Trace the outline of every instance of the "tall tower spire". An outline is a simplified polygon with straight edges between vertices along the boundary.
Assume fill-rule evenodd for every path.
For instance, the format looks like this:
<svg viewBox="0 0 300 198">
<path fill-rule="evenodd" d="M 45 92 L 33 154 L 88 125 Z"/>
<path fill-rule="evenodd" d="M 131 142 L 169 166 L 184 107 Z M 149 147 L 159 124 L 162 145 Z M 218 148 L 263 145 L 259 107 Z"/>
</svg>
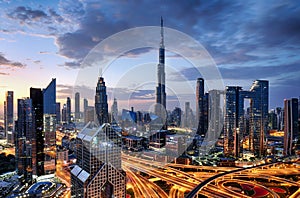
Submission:
<svg viewBox="0 0 300 198">
<path fill-rule="evenodd" d="M 164 48 L 164 36 L 163 23 L 163 19 L 161 15 L 161 38 L 160 47 L 163 48 Z"/>
</svg>

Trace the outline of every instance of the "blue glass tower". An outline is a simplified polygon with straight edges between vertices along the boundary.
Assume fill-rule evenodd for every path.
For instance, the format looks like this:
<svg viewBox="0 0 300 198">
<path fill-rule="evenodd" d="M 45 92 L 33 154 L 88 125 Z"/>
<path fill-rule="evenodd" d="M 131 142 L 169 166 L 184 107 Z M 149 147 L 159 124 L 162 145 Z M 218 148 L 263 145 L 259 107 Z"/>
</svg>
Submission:
<svg viewBox="0 0 300 198">
<path fill-rule="evenodd" d="M 43 101 L 44 105 L 43 108 L 44 114 L 56 114 L 56 79 L 54 78 L 47 87 L 48 88 L 43 89 Z"/>
<path fill-rule="evenodd" d="M 267 130 L 268 120 L 268 114 L 269 92 L 269 82 L 265 80 L 255 80 L 250 89 L 251 94 L 250 107 L 250 127 L 251 125 L 250 134 L 250 150 L 251 150 L 258 156 L 262 156 L 264 153 L 264 141 Z"/>
</svg>

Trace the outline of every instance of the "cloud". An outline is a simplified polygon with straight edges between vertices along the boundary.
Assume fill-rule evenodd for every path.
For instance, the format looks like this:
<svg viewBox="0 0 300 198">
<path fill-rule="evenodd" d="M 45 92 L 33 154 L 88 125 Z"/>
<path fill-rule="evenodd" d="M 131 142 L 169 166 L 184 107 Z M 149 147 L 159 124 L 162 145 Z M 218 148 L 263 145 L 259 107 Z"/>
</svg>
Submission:
<svg viewBox="0 0 300 198">
<path fill-rule="evenodd" d="M 29 23 L 32 21 L 40 21 L 44 19 L 48 19 L 48 15 L 43 11 L 39 10 L 34 10 L 29 7 L 20 6 L 16 8 L 14 10 L 8 14 L 8 18 L 9 16 L 12 20 L 13 19 L 19 20 L 20 23 Z"/>
<path fill-rule="evenodd" d="M 8 67 L 13 68 L 22 68 L 26 67 L 26 65 L 19 62 L 16 62 L 9 60 L 6 58 L 4 56 L 1 52 L 0 55 L 0 66 Z"/>
<path fill-rule="evenodd" d="M 40 64 L 42 62 L 39 60 L 34 60 L 33 62 L 36 64 Z"/>
<path fill-rule="evenodd" d="M 0 71 L 0 75 L 9 75 L 9 73 L 1 72 Z"/>
<path fill-rule="evenodd" d="M 46 51 L 40 51 L 39 54 L 50 54 L 50 52 Z"/>
<path fill-rule="evenodd" d="M 74 69 L 75 68 L 79 68 L 80 66 L 80 62 L 82 61 L 74 61 L 70 62 L 65 62 L 64 65 L 60 65 L 63 66 Z"/>
</svg>

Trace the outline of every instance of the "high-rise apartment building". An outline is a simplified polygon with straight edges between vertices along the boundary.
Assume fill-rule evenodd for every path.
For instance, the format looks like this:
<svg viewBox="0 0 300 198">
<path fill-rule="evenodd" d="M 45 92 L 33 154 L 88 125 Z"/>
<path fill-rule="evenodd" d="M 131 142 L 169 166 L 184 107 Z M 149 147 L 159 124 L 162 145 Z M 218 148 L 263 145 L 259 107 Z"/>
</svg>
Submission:
<svg viewBox="0 0 300 198">
<path fill-rule="evenodd" d="M 14 142 L 13 132 L 14 120 L 14 105 L 13 103 L 14 99 L 13 94 L 14 96 L 13 91 L 7 91 L 6 94 L 6 100 L 4 103 L 4 134 L 7 139 L 7 142 L 13 144 Z"/>
<path fill-rule="evenodd" d="M 105 83 L 103 77 L 99 77 L 96 89 L 95 102 L 95 110 L 98 122 L 99 122 L 99 125 L 101 125 L 108 122 L 108 109 L 107 96 Z"/>
<path fill-rule="evenodd" d="M 296 98 L 291 98 L 293 99 L 288 99 L 284 100 L 284 155 L 290 155 L 295 154 L 293 148 L 293 147 L 296 143 L 296 140 L 299 139 L 299 135 L 298 118 L 299 118 L 298 111 L 298 99 Z"/>
<path fill-rule="evenodd" d="M 125 197 L 126 189 L 126 174 L 121 167 L 121 147 L 122 141 L 121 134 L 119 134 L 119 130 L 107 123 L 101 125 L 101 127 L 97 127 L 93 124 L 89 122 L 77 136 L 76 141 L 77 147 L 76 154 L 77 158 L 76 165 L 71 172 L 71 198 L 79 197 L 77 198 L 94 197 Z"/>
<path fill-rule="evenodd" d="M 164 36 L 163 24 L 163 20 L 161 17 L 161 39 L 159 51 L 159 63 L 157 67 L 157 76 L 158 84 L 156 88 L 156 97 L 155 114 L 162 118 L 162 125 L 162 129 L 166 129 L 167 127 L 166 119 L 165 119 L 167 115 L 166 110 L 166 95 L 165 84 L 166 86 L 165 79 L 165 55 Z"/>
<path fill-rule="evenodd" d="M 36 134 L 35 116 L 34 109 L 32 104 L 32 100 L 28 98 L 18 99 L 18 119 L 16 123 L 16 139 L 15 144 L 16 164 L 17 172 L 20 177 L 21 182 L 30 184 L 33 180 L 33 175 L 37 175 L 37 167 Z"/>
<path fill-rule="evenodd" d="M 75 121 L 76 121 L 78 122 L 80 118 L 80 94 L 81 93 L 77 92 L 75 94 Z"/>
</svg>

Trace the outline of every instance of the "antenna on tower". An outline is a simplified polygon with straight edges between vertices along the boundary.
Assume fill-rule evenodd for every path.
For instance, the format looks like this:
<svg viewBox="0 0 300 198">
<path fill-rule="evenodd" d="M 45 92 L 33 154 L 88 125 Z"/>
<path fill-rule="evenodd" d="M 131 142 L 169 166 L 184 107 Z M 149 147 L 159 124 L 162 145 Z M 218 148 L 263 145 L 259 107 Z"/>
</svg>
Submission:
<svg viewBox="0 0 300 198">
<path fill-rule="evenodd" d="M 102 77 L 103 73 L 102 74 L 103 70 L 102 72 L 102 67 L 100 67 L 99 70 L 99 77 Z"/>
<path fill-rule="evenodd" d="M 161 42 L 160 43 L 161 47 L 164 47 L 164 37 L 163 24 L 163 18 L 161 15 Z"/>
</svg>

